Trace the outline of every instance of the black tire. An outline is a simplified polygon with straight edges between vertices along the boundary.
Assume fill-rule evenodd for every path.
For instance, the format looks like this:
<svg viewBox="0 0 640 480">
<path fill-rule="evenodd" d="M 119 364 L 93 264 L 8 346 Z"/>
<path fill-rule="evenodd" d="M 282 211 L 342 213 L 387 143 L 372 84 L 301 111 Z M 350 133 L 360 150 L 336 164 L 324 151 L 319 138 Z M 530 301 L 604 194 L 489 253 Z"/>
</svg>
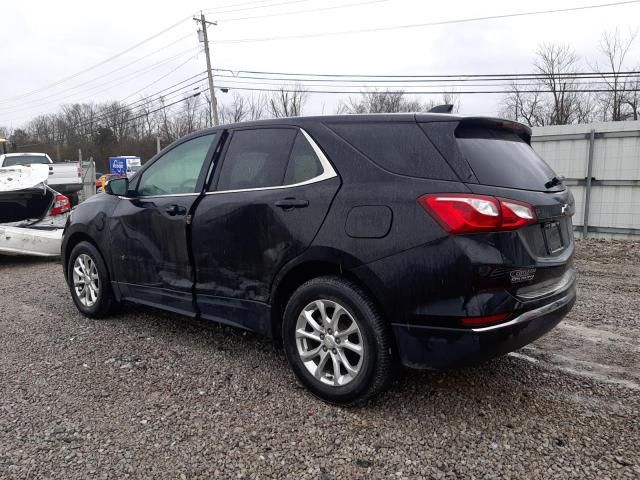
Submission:
<svg viewBox="0 0 640 480">
<path fill-rule="evenodd" d="M 114 312 L 118 306 L 111 287 L 108 270 L 102 256 L 95 246 L 91 242 L 83 241 L 77 244 L 73 249 L 69 257 L 67 267 L 67 281 L 73 301 L 80 312 L 84 315 L 91 318 L 103 318 Z M 77 258 L 82 255 L 87 255 L 95 265 L 99 281 L 99 286 L 96 301 L 90 305 L 85 305 L 80 298 L 74 285 L 74 266 Z"/>
<path fill-rule="evenodd" d="M 388 326 L 374 303 L 365 292 L 356 283 L 337 276 L 323 276 L 308 281 L 299 287 L 290 298 L 286 307 L 283 320 L 282 337 L 286 357 L 295 375 L 304 386 L 316 396 L 327 402 L 343 406 L 363 405 L 386 388 L 391 379 L 393 370 L 392 338 Z M 336 302 L 345 309 L 359 327 L 364 347 L 364 353 L 359 371 L 347 384 L 338 386 L 329 385 L 316 378 L 305 365 L 299 354 L 296 338 L 297 321 L 303 310 L 313 302 L 321 299 Z M 320 343 L 320 348 L 324 349 L 324 344 Z"/>
</svg>

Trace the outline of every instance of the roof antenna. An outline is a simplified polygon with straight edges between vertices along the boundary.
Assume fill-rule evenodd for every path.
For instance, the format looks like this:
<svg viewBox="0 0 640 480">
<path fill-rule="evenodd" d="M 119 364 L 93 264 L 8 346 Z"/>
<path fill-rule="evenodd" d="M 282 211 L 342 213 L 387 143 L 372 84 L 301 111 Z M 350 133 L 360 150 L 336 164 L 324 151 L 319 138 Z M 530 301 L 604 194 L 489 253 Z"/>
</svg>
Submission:
<svg viewBox="0 0 640 480">
<path fill-rule="evenodd" d="M 439 105 L 434 107 L 429 110 L 429 113 L 444 113 L 448 114 L 452 113 L 454 105 L 452 104 L 442 104 L 444 105 Z"/>
</svg>

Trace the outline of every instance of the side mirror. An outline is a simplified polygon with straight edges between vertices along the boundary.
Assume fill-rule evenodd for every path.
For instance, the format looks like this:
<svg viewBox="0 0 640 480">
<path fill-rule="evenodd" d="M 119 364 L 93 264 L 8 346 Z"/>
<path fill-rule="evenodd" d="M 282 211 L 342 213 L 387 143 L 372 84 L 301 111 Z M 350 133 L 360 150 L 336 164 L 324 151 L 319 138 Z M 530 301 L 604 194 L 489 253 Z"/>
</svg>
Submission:
<svg viewBox="0 0 640 480">
<path fill-rule="evenodd" d="M 112 179 L 108 181 L 104 188 L 105 193 L 112 195 L 121 196 L 126 196 L 128 191 L 129 183 L 127 177 L 119 178 Z"/>
</svg>

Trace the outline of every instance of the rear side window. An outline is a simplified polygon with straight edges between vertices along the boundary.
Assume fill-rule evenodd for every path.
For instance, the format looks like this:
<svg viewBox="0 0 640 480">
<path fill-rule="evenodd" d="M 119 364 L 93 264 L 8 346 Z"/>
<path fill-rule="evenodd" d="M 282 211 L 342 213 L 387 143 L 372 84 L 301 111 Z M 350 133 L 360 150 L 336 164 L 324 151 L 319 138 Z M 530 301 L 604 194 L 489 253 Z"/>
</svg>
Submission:
<svg viewBox="0 0 640 480">
<path fill-rule="evenodd" d="M 293 146 L 285 175 L 284 185 L 290 185 L 300 183 L 315 178 L 323 173 L 323 168 L 315 152 L 303 134 L 298 133 Z"/>
<path fill-rule="evenodd" d="M 555 173 L 533 149 L 521 138 L 516 133 L 506 130 L 475 126 L 460 126 L 456 131 L 457 143 L 480 184 L 517 189 L 545 191 L 545 183 L 554 177 Z M 558 186 L 555 190 L 560 190 L 564 187 Z"/>
<path fill-rule="evenodd" d="M 417 124 L 392 122 L 340 124 L 328 125 L 331 129 L 375 163 L 384 169 L 394 173 L 415 177 L 446 180 L 457 180 L 456 176 L 444 159 L 432 144 Z"/>
<path fill-rule="evenodd" d="M 217 188 L 218 191 L 268 187 L 281 185 L 284 177 L 289 156 L 296 133 L 294 129 L 266 129 L 242 130 L 234 132 L 223 162 Z"/>
</svg>

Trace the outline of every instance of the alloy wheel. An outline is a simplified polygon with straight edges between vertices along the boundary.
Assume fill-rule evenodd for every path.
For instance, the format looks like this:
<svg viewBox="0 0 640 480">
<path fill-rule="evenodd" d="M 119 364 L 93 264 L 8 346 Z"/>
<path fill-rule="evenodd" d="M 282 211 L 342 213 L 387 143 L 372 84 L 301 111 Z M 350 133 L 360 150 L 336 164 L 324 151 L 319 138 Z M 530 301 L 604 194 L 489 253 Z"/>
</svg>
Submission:
<svg viewBox="0 0 640 480">
<path fill-rule="evenodd" d="M 82 305 L 89 308 L 94 306 L 98 300 L 100 289 L 100 281 L 96 264 L 89 255 L 82 253 L 75 260 L 73 268 L 73 285 L 76 296 Z"/>
<path fill-rule="evenodd" d="M 360 372 L 366 354 L 363 336 L 358 324 L 352 315 L 341 305 L 334 301 L 321 299 L 309 303 L 301 312 L 297 320 L 295 333 L 297 350 L 301 360 L 309 372 L 318 380 L 325 384 L 332 386 L 343 386 L 354 380 Z"/>
</svg>

